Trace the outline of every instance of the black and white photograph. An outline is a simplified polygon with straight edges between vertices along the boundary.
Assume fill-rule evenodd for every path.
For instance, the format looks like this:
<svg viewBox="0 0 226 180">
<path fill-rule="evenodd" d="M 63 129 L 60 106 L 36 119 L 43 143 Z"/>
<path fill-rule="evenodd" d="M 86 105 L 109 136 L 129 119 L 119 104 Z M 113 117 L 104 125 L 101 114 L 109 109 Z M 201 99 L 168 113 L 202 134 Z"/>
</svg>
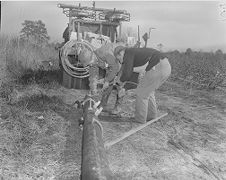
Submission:
<svg viewBox="0 0 226 180">
<path fill-rule="evenodd" d="M 148 1 L 120 0 L 48 1 L 6 1 L 0 1 L 0 180 L 226 180 L 226 1 Z"/>
</svg>

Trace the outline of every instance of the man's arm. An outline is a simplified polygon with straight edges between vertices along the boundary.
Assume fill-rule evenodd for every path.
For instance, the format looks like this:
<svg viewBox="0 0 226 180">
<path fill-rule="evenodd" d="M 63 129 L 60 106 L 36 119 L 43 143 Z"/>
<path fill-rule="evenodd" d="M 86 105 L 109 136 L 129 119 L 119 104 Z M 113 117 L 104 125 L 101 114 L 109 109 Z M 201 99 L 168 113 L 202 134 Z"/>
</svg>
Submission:
<svg viewBox="0 0 226 180">
<path fill-rule="evenodd" d="M 107 56 L 106 54 L 106 59 L 108 64 L 108 68 L 106 74 L 105 81 L 106 81 L 110 82 L 114 80 L 115 77 L 119 71 L 119 67 L 114 56 L 110 54 L 108 54 Z"/>
<path fill-rule="evenodd" d="M 127 53 L 126 52 L 123 59 L 122 72 L 120 79 L 121 82 L 128 81 L 131 77 L 133 72 L 134 60 L 134 55 Z"/>
</svg>

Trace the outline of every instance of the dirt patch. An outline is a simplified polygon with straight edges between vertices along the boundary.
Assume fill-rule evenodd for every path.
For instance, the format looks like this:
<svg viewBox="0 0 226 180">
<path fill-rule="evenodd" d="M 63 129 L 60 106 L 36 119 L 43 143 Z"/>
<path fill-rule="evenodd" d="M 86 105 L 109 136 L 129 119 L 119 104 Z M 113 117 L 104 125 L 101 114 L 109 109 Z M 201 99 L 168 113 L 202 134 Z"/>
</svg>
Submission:
<svg viewBox="0 0 226 180">
<path fill-rule="evenodd" d="M 113 146 L 109 151 L 109 159 L 111 168 L 118 179 L 167 179 L 171 180 L 180 179 L 226 179 L 226 173 L 224 165 L 226 162 L 226 137 L 225 128 L 226 124 L 225 111 L 225 101 L 226 97 L 223 93 L 202 91 L 195 89 L 191 91 L 185 90 L 183 86 L 176 84 L 174 86 L 167 84 L 156 95 L 160 110 L 164 112 L 168 112 L 168 116 L 117 144 Z M 103 122 L 105 133 L 105 141 L 110 141 L 136 126 L 135 124 L 126 122 L 119 122 L 115 123 Z M 130 93 L 130 98 L 126 98 L 124 110 L 133 111 L 134 107 L 134 98 Z"/>
<path fill-rule="evenodd" d="M 117 179 L 124 180 L 143 180 L 147 179 L 168 180 L 186 180 L 190 179 L 221 180 L 226 179 L 226 135 L 225 131 L 226 125 L 226 116 L 225 112 L 226 94 L 216 91 L 205 91 L 197 89 L 188 90 L 182 85 L 172 82 L 163 86 L 156 94 L 160 112 L 168 112 L 168 115 L 157 122 L 147 127 L 108 149 L 107 153 L 111 169 Z M 1 165 L 1 174 L 3 178 L 7 179 L 43 179 L 41 178 L 62 180 L 79 179 L 80 174 L 81 154 L 81 145 L 82 133 L 78 126 L 78 119 L 81 115 L 80 110 L 76 109 L 73 105 L 76 100 L 82 100 L 87 92 L 83 91 L 66 89 L 62 87 L 38 87 L 34 91 L 34 87 L 28 86 L 29 87 L 16 90 L 23 92 L 18 101 L 2 108 L 1 121 L 1 125 L 6 123 L 11 119 L 18 123 L 20 127 L 24 124 L 31 129 L 24 131 L 17 131 L 25 137 L 30 137 L 30 139 L 24 139 L 20 138 L 19 144 L 23 144 L 17 152 L 24 153 L 26 158 L 15 159 L 6 151 L 0 150 L 1 154 L 1 161 L 6 163 Z M 134 123 L 127 118 L 117 118 L 113 119 L 110 117 L 101 121 L 104 129 L 104 141 L 108 142 L 139 125 Z M 133 91 L 129 91 L 123 102 L 123 110 L 129 114 L 134 114 L 134 109 L 135 96 Z M 114 101 L 114 95 L 112 95 L 108 106 L 113 107 Z M 0 138 L 7 137 L 5 132 L 10 133 L 2 129 Z M 23 98 L 25 94 L 29 95 L 29 98 Z M 33 96 L 27 92 L 31 92 L 32 88 Z M 32 132 L 37 132 L 37 134 L 28 134 Z M 22 137 L 15 133 L 14 136 Z M 13 127 L 9 125 L 7 128 Z"/>
</svg>

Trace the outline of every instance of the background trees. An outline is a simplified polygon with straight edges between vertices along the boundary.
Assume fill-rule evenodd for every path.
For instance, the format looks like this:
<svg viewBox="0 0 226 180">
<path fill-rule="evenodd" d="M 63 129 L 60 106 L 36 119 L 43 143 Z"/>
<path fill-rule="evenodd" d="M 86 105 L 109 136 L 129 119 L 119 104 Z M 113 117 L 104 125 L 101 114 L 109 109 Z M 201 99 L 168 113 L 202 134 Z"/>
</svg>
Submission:
<svg viewBox="0 0 226 180">
<path fill-rule="evenodd" d="M 28 40 L 36 44 L 46 44 L 50 38 L 48 35 L 47 30 L 44 23 L 40 20 L 36 21 L 26 20 L 22 23 L 22 30 L 20 32 L 20 38 L 24 40 Z"/>
</svg>

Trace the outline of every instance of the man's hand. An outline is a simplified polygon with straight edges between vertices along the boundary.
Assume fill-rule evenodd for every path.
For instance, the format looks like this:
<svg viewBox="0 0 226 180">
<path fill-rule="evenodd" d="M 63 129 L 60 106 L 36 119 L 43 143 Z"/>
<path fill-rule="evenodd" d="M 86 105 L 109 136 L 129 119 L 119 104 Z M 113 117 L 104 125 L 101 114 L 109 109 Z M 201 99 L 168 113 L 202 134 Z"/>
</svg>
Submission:
<svg viewBox="0 0 226 180">
<path fill-rule="evenodd" d="M 122 82 L 118 79 L 115 83 L 116 85 L 121 87 L 122 89 L 124 87 L 125 83 L 126 82 Z"/>
<path fill-rule="evenodd" d="M 122 87 L 124 86 L 124 83 L 120 81 L 120 76 L 116 76 L 114 80 L 114 84 Z"/>
<path fill-rule="evenodd" d="M 124 95 L 125 97 L 126 92 L 125 88 L 120 88 L 119 92 L 118 93 L 119 98 L 123 97 Z"/>
<path fill-rule="evenodd" d="M 104 61 L 105 67 L 106 70 L 109 66 L 109 64 L 105 62 Z"/>
<path fill-rule="evenodd" d="M 105 81 L 103 85 L 103 89 L 105 89 L 109 87 L 109 82 L 107 81 Z"/>
</svg>

